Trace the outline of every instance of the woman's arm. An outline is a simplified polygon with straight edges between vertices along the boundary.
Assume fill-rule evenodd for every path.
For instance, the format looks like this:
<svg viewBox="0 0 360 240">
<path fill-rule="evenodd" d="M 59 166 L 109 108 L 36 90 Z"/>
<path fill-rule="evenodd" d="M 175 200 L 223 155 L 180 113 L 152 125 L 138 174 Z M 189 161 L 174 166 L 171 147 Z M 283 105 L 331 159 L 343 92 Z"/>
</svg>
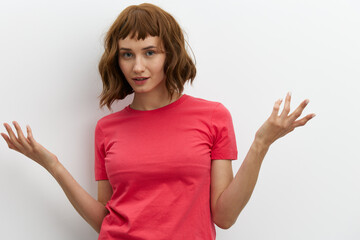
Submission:
<svg viewBox="0 0 360 240">
<path fill-rule="evenodd" d="M 213 185 L 219 188 L 214 187 L 214 193 L 221 193 L 219 197 L 215 196 L 212 198 L 217 200 L 212 206 L 213 212 L 213 219 L 216 224 L 222 228 L 226 229 L 231 227 L 235 222 L 240 213 L 247 203 L 251 196 L 258 178 L 258 176 L 262 162 L 270 146 L 273 142 L 289 133 L 297 127 L 305 125 L 316 114 L 310 114 L 299 120 L 295 121 L 301 114 L 309 100 L 304 100 L 292 114 L 288 115 L 290 111 L 290 105 L 291 95 L 288 93 L 282 113 L 278 117 L 278 113 L 282 100 L 279 100 L 275 103 L 272 114 L 256 133 L 255 138 L 241 166 L 233 180 L 227 180 L 232 177 L 232 173 L 224 163 L 220 161 L 217 165 L 217 169 L 212 170 L 212 174 L 218 179 L 212 179 L 213 182 L 220 182 Z M 223 177 L 231 174 L 230 177 Z"/>
<path fill-rule="evenodd" d="M 101 225 L 104 218 L 109 212 L 101 202 L 96 200 L 84 190 L 66 169 L 59 161 L 49 172 L 54 177 L 61 187 L 69 200 L 78 213 L 82 216 L 84 220 L 94 228 L 96 232 L 100 232 Z"/>
<path fill-rule="evenodd" d="M 98 183 L 98 201 L 104 205 L 105 207 L 107 203 L 111 198 L 113 193 L 113 191 L 112 186 L 111 185 L 109 181 L 110 180 L 99 180 Z"/>
<path fill-rule="evenodd" d="M 20 127 L 17 122 L 14 121 L 13 123 L 17 131 L 18 139 L 9 125 L 4 123 L 4 125 L 10 136 L 2 133 L 1 134 L 7 143 L 9 148 L 19 152 L 30 158 L 45 168 L 56 180 L 62 188 L 71 203 L 79 214 L 99 233 L 103 219 L 107 215 L 108 211 L 102 203 L 96 200 L 84 190 L 58 160 L 56 156 L 50 152 L 40 144 L 36 142 L 32 135 L 30 127 L 27 127 L 28 138 L 25 138 Z"/>
<path fill-rule="evenodd" d="M 212 214 L 214 223 L 219 227 L 223 229 L 228 229 L 235 223 L 240 213 L 249 200 L 255 187 L 258 177 L 262 161 L 268 149 L 268 148 L 255 141 L 254 140 L 242 164 L 235 177 L 233 179 L 231 160 L 226 161 L 222 160 L 212 160 L 211 180 L 212 184 L 211 188 L 212 194 Z"/>
</svg>

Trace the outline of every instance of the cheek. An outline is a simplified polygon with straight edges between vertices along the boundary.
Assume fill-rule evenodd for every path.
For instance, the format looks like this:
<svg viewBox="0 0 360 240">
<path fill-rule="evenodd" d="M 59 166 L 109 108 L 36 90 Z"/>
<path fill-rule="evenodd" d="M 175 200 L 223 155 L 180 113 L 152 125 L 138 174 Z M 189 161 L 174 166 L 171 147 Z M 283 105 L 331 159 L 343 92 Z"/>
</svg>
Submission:
<svg viewBox="0 0 360 240">
<path fill-rule="evenodd" d="M 129 69 L 128 64 L 124 64 L 126 63 L 119 61 L 119 67 L 120 69 L 123 73 L 125 76 L 128 72 L 128 67 Z"/>
<path fill-rule="evenodd" d="M 154 71 L 155 71 L 159 74 L 164 74 L 164 61 L 159 61 L 155 64 L 154 65 L 153 67 Z"/>
</svg>

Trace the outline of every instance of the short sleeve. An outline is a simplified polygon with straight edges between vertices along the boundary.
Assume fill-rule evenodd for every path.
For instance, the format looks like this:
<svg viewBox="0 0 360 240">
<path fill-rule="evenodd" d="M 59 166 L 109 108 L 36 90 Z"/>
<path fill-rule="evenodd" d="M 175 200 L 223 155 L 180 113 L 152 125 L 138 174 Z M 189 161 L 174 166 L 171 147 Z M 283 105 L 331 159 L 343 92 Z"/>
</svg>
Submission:
<svg viewBox="0 0 360 240">
<path fill-rule="evenodd" d="M 211 131 L 213 138 L 213 143 L 211 151 L 211 160 L 218 159 L 223 159 L 236 160 L 238 154 L 235 134 L 231 115 L 229 111 L 222 103 L 218 103 L 215 107 L 212 115 L 211 126 Z"/>
<path fill-rule="evenodd" d="M 101 180 L 108 180 L 108 177 L 106 172 L 105 163 L 105 146 L 104 142 L 105 138 L 103 133 L 98 122 L 95 129 L 95 179 L 96 181 Z"/>
</svg>

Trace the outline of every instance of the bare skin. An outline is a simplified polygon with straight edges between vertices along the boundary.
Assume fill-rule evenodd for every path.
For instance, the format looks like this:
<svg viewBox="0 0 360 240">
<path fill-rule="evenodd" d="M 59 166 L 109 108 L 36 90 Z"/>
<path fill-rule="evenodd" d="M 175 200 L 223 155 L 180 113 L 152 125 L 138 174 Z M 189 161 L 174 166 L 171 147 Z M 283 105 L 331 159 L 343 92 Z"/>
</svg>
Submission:
<svg viewBox="0 0 360 240">
<path fill-rule="evenodd" d="M 71 203 L 79 214 L 99 233 L 103 219 L 108 213 L 108 211 L 102 202 L 96 200 L 81 187 L 64 167 L 58 160 L 56 156 L 34 140 L 30 126 L 27 126 L 27 135 L 26 139 L 19 125 L 16 121 L 13 121 L 18 137 L 14 133 L 10 125 L 3 123 L 9 135 L 2 133 L 1 134 L 7 143 L 9 148 L 23 154 L 36 162 L 46 169 L 56 180 L 62 188 Z"/>
<path fill-rule="evenodd" d="M 304 100 L 296 109 L 294 112 L 289 115 L 290 109 L 291 94 L 287 94 L 282 114 L 278 115 L 279 110 L 282 100 L 279 100 L 275 102 L 271 115 L 255 134 L 255 138 L 240 168 L 234 178 L 232 172 L 231 161 L 218 160 L 212 161 L 211 180 L 211 208 L 213 216 L 213 220 L 220 228 L 227 229 L 231 227 L 236 221 L 241 211 L 245 207 L 251 196 L 256 184 L 262 162 L 270 146 L 278 139 L 284 136 L 298 127 L 303 126 L 316 115 L 314 114 L 309 114 L 298 120 L 303 111 L 308 104 L 308 100 Z"/>
<path fill-rule="evenodd" d="M 316 115 L 311 113 L 297 121 L 307 104 L 307 100 L 303 101 L 294 112 L 289 115 L 290 107 L 291 95 L 287 94 L 284 107 L 282 114 L 278 115 L 279 108 L 281 104 L 281 100 L 276 101 L 271 115 L 259 129 L 256 133 L 254 141 L 235 178 L 232 178 L 232 172 L 231 165 L 225 161 L 213 161 L 211 178 L 212 196 L 212 209 L 214 222 L 220 227 L 226 229 L 233 225 L 241 211 L 245 206 L 249 199 L 255 186 L 262 161 L 268 149 L 273 142 L 289 133 L 299 126 L 303 126 Z M 111 195 L 111 189 L 105 181 L 106 190 L 104 196 L 96 200 L 81 187 L 59 161 L 57 157 L 36 141 L 33 136 L 30 126 L 27 126 L 27 137 L 25 137 L 18 123 L 13 121 L 17 133 L 17 137 L 9 124 L 3 123 L 9 135 L 1 133 L 9 148 L 23 154 L 43 167 L 56 179 L 71 203 L 80 215 L 99 233 L 102 222 L 108 211 L 104 206 Z"/>
</svg>

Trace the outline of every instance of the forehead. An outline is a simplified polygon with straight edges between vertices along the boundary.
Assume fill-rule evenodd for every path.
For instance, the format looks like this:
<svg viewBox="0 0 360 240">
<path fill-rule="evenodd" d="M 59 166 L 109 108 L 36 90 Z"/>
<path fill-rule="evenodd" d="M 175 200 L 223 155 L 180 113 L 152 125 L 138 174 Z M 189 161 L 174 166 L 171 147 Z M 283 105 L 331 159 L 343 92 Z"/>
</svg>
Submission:
<svg viewBox="0 0 360 240">
<path fill-rule="evenodd" d="M 129 37 L 131 36 L 130 34 L 124 39 L 120 39 L 118 42 L 119 49 L 120 48 L 128 48 L 133 49 L 142 48 L 150 46 L 154 46 L 158 47 L 162 46 L 161 40 L 159 37 L 155 36 L 156 37 L 148 35 L 145 39 L 137 39 L 137 35 L 133 38 Z"/>
</svg>

